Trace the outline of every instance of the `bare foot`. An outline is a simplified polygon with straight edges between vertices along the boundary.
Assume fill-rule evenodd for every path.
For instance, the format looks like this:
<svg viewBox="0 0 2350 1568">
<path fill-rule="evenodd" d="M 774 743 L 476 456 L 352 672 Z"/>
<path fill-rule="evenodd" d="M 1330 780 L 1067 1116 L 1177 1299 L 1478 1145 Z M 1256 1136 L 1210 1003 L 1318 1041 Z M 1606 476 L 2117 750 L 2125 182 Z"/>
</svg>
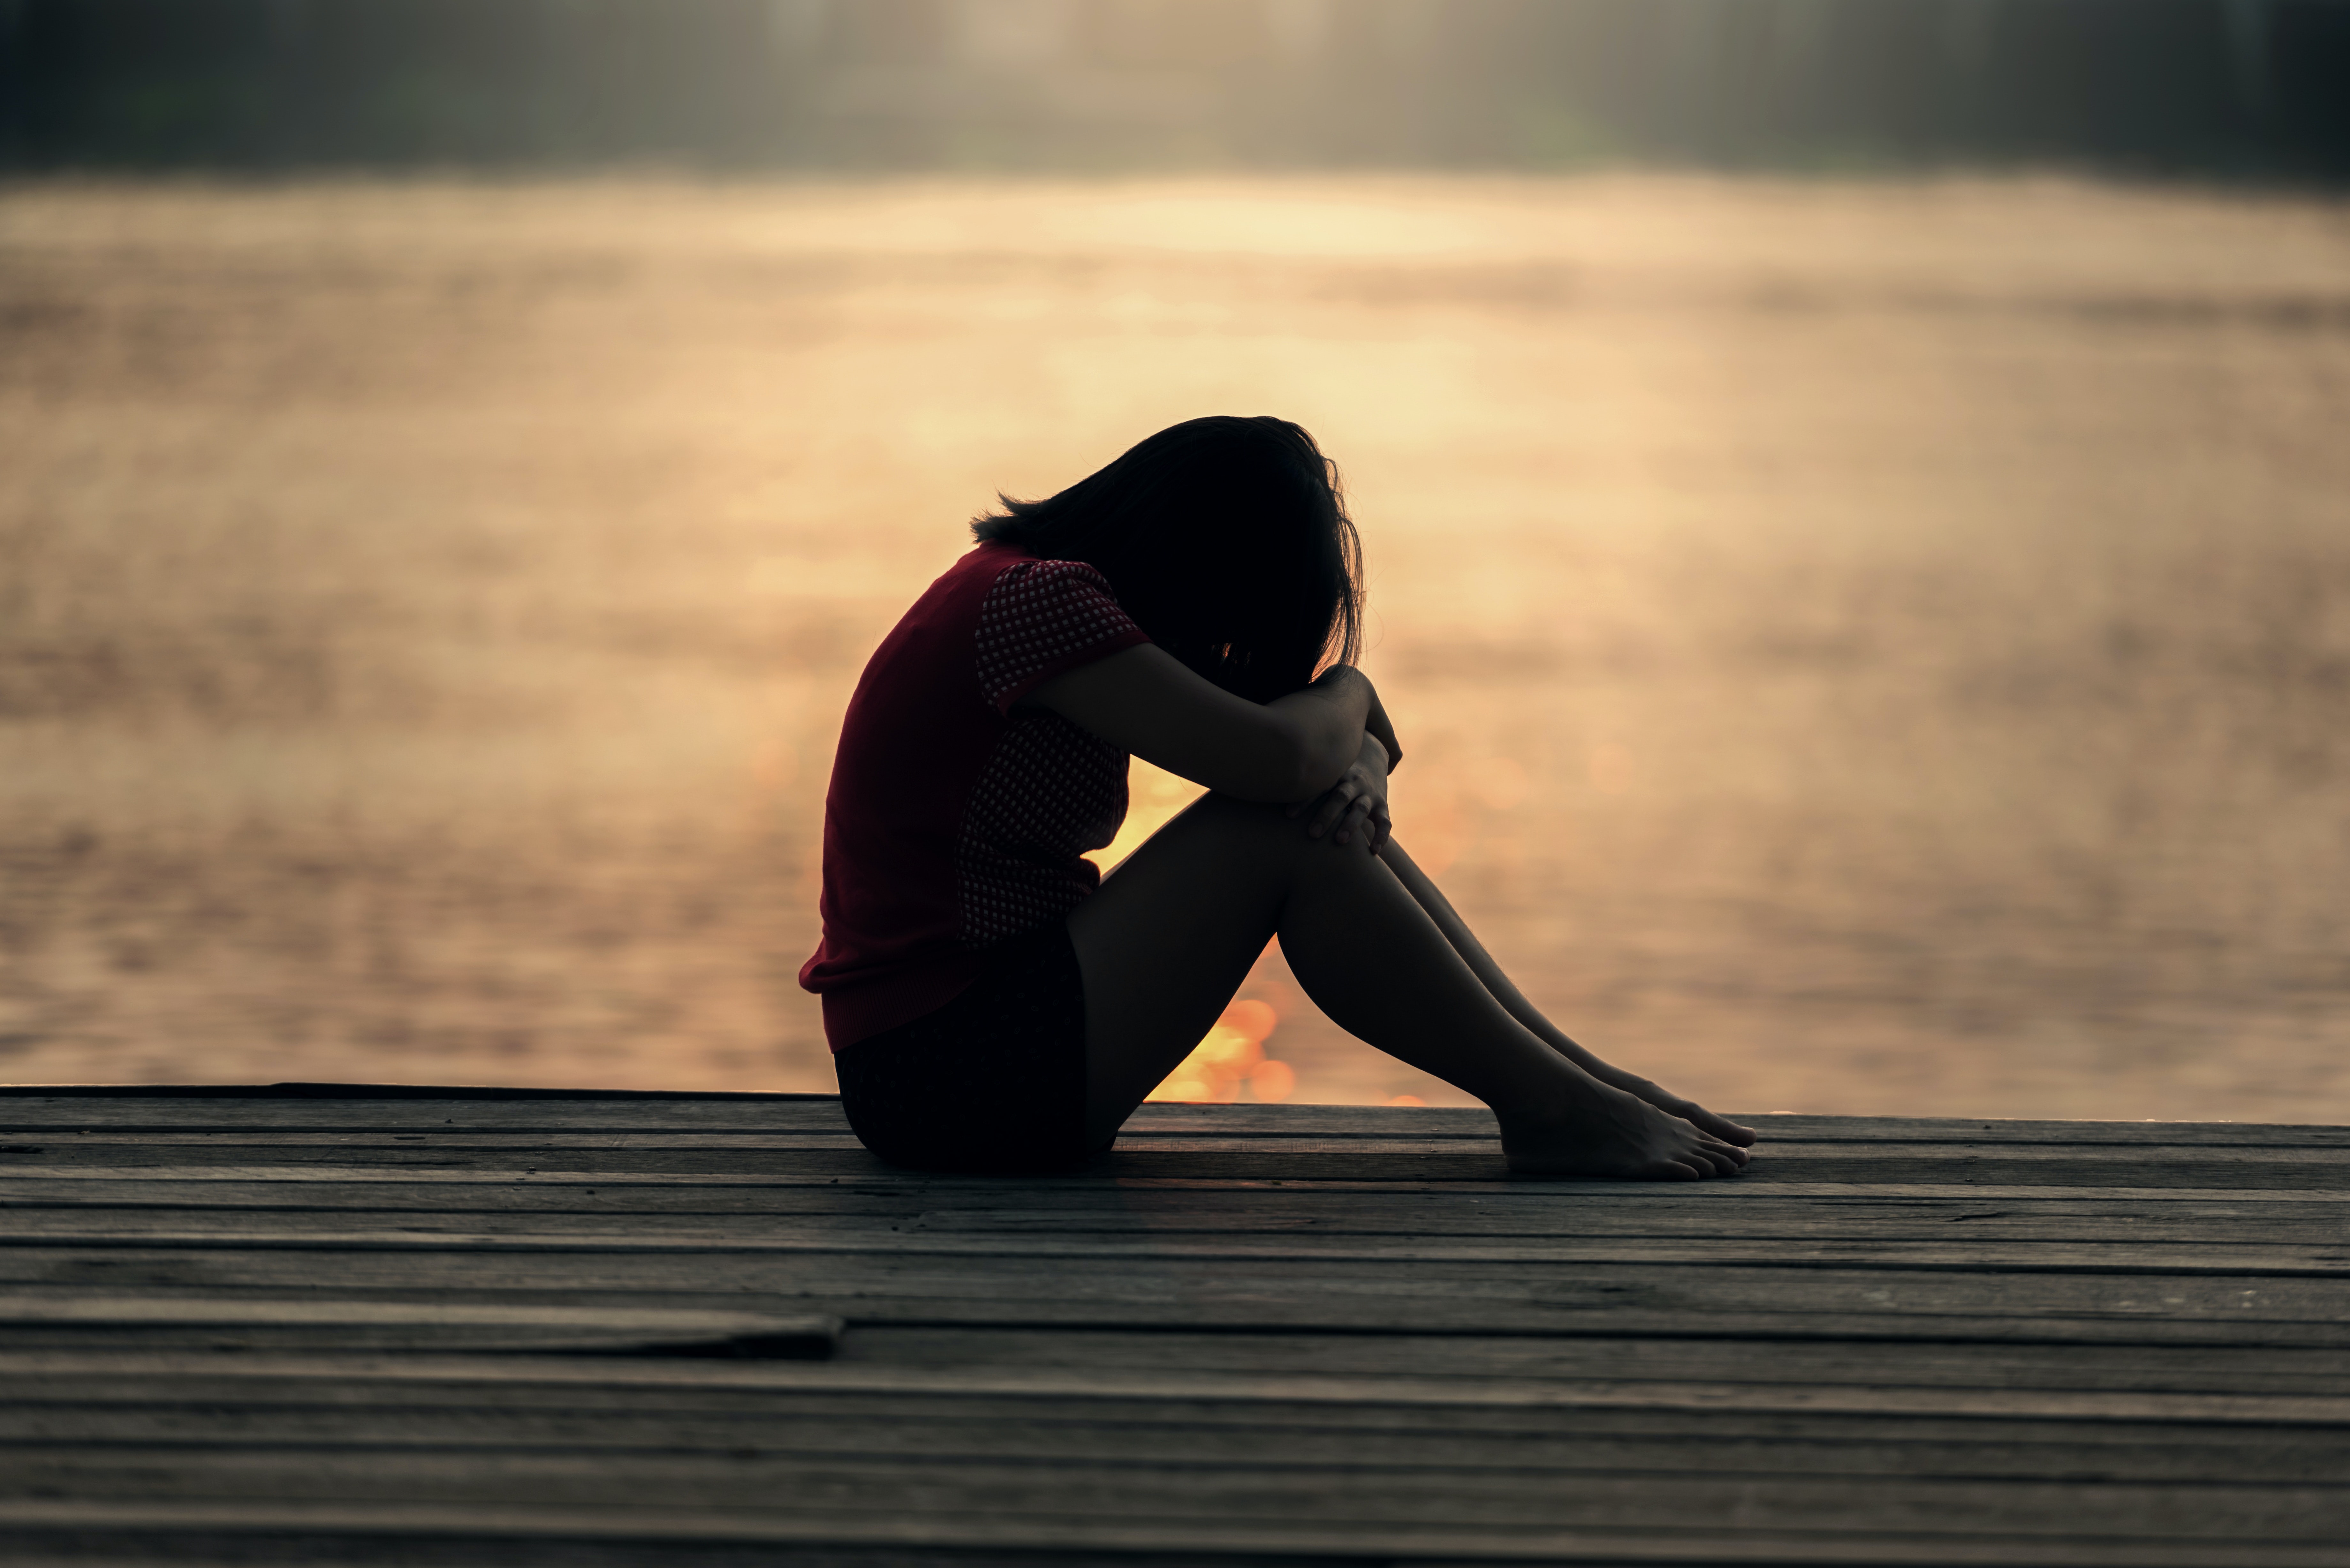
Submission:
<svg viewBox="0 0 2350 1568">
<path fill-rule="evenodd" d="M 1628 1093 L 1675 1117 L 1684 1120 L 1717 1139 L 1742 1147 L 1752 1147 L 1759 1139 L 1755 1130 L 1731 1121 L 1636 1075 L 1611 1066 L 1586 1064 L 1586 1071 L 1604 1083 Z"/>
<path fill-rule="evenodd" d="M 1759 1140 L 1755 1130 L 1733 1122 L 1627 1070 L 1613 1065 L 1553 1029 L 1540 1030 L 1554 1048 L 1572 1061 L 1592 1078 L 1635 1096 L 1677 1118 L 1683 1119 L 1718 1140 L 1742 1147 L 1751 1147 Z"/>
<path fill-rule="evenodd" d="M 1562 1116 L 1546 1118 L 1513 1116 L 1501 1123 L 1505 1156 L 1512 1171 L 1530 1175 L 1577 1176 L 1653 1180 L 1684 1180 L 1734 1174 L 1750 1158 L 1743 1150 L 1625 1090 L 1605 1086 Z"/>
</svg>

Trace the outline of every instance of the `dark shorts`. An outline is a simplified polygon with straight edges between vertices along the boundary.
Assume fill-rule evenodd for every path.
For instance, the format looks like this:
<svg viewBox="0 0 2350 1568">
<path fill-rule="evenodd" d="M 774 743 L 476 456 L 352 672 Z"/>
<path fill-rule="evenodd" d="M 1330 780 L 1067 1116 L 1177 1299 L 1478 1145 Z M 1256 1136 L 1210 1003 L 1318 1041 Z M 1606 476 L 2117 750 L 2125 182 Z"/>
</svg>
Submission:
<svg viewBox="0 0 2350 1568">
<path fill-rule="evenodd" d="M 933 1012 L 842 1049 L 834 1058 L 847 1119 L 864 1146 L 890 1164 L 921 1169 L 981 1173 L 1035 1172 L 1072 1168 L 1090 1157 L 1085 1140 L 1086 1073 L 1084 988 L 1081 971 L 1064 922 L 1055 921 L 991 951 L 986 969 L 963 992 Z"/>
</svg>

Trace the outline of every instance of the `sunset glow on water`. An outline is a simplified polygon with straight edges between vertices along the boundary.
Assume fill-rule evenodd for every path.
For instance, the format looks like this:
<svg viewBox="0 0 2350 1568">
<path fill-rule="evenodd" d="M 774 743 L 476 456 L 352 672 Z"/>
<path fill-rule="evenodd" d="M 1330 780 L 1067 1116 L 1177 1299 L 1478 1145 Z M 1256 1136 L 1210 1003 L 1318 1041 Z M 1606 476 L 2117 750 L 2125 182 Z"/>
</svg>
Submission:
<svg viewBox="0 0 2350 1568">
<path fill-rule="evenodd" d="M 0 196 L 0 1075 L 17 1082 L 309 1079 L 827 1090 L 816 1005 L 792 981 L 815 940 L 816 846 L 831 742 L 862 660 L 997 492 L 1047 493 L 1163 424 L 1205 412 L 1277 413 L 1305 423 L 1343 466 L 1371 565 L 1373 674 L 1402 734 L 1396 826 L 1536 1002 L 1601 1052 L 1731 1110 L 2349 1120 L 2350 657 L 2350 207 L 2054 181 L 1780 182 L 1618 176 L 1544 181 L 14 186 Z M 1166 1096 L 1462 1104 L 1459 1093 L 1350 1041 L 1318 1014 L 1274 950 Z M 1140 764 L 1112 865 L 1196 792 Z"/>
</svg>

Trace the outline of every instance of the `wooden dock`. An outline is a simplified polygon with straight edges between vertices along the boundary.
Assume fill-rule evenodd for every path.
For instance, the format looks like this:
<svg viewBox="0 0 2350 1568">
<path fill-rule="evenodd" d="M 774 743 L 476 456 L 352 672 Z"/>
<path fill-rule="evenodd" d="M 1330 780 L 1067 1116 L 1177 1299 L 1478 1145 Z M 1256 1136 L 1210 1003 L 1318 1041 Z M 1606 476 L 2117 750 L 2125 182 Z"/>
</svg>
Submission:
<svg viewBox="0 0 2350 1568">
<path fill-rule="evenodd" d="M 1763 1158 L 1741 1179 L 1666 1187 L 1508 1180 L 1483 1112 L 1296 1106 L 1148 1106 L 1089 1174 L 1055 1179 L 947 1178 L 893 1172 L 863 1152 L 827 1097 L 555 1095 L 285 1086 L 271 1091 L 11 1091 L 0 1096 L 0 1554 L 12 1563 L 546 1565 L 1034 1563 L 2134 1564 L 2296 1568 L 2350 1562 L 2350 1127 L 1767 1117 Z"/>
</svg>

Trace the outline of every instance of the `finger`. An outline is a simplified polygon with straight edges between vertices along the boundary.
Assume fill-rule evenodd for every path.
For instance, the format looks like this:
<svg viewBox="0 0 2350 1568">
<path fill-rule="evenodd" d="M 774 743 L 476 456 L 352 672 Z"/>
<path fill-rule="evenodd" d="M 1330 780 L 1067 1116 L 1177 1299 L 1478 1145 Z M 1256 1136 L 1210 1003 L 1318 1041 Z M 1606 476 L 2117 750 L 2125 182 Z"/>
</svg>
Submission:
<svg viewBox="0 0 2350 1568">
<path fill-rule="evenodd" d="M 1333 826 L 1350 798 L 1348 782 L 1343 779 L 1337 784 L 1319 797 L 1314 805 L 1313 819 L 1309 826 L 1309 834 L 1318 837 Z"/>
<path fill-rule="evenodd" d="M 1336 836 L 1337 843 L 1347 844 L 1365 836 L 1365 824 L 1370 814 L 1371 803 L 1368 796 L 1359 796 L 1349 804 Z"/>
<path fill-rule="evenodd" d="M 1356 787 L 1351 781 L 1343 780 L 1325 795 L 1309 830 L 1309 836 L 1320 837 L 1336 825 L 1355 797 Z"/>
</svg>

